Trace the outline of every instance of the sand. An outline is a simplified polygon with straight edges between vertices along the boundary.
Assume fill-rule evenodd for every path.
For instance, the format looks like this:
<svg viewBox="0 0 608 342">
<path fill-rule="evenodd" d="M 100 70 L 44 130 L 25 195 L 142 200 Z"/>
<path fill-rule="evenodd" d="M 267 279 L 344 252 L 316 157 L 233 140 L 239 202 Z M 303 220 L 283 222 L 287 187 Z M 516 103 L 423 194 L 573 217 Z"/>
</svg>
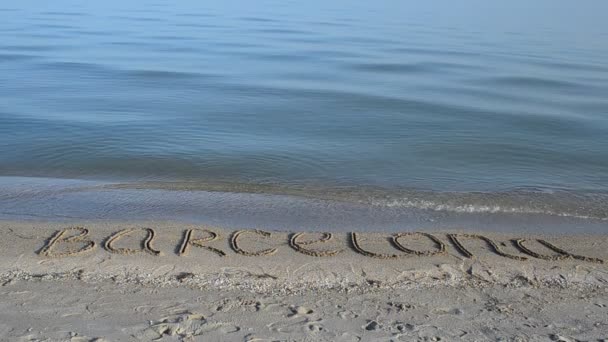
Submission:
<svg viewBox="0 0 608 342">
<path fill-rule="evenodd" d="M 608 235 L 529 236 L 506 234 L 453 231 L 426 234 L 276 232 L 197 226 L 171 222 L 5 222 L 0 222 L 0 340 L 19 341 L 125 341 L 148 340 L 172 341 L 425 341 L 608 341 Z"/>
</svg>

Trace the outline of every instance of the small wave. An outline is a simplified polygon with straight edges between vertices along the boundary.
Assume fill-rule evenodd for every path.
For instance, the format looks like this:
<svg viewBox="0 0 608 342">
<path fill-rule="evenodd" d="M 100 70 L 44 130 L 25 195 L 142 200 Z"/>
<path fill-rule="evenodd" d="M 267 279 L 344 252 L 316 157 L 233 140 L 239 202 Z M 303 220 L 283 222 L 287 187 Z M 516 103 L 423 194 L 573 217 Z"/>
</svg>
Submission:
<svg viewBox="0 0 608 342">
<path fill-rule="evenodd" d="M 70 30 L 64 30 L 62 34 L 56 33 L 43 33 L 21 32 L 20 31 L 19 36 L 23 37 L 34 38 L 44 39 L 48 39 L 52 40 L 59 39 L 69 38 L 68 34 Z"/>
<path fill-rule="evenodd" d="M 130 76 L 135 77 L 139 77 L 147 79 L 160 79 L 158 80 L 167 79 L 187 79 L 205 77 L 214 77 L 214 75 L 208 75 L 200 73 L 190 72 L 171 71 L 161 70 L 128 70 L 123 72 Z"/>
<path fill-rule="evenodd" d="M 78 27 L 77 26 L 61 24 L 35 24 L 34 26 L 39 28 L 46 29 L 51 29 L 68 30 L 73 29 L 71 30 L 78 29 Z"/>
<path fill-rule="evenodd" d="M 524 87 L 532 89 L 562 89 L 566 90 L 571 89 L 580 89 L 583 85 L 572 82 L 556 80 L 545 78 L 521 76 L 508 76 L 504 77 L 496 77 L 480 80 L 480 83 L 511 86 Z"/>
<path fill-rule="evenodd" d="M 528 63 L 538 66 L 562 71 L 563 70 L 581 71 L 594 72 L 607 72 L 608 68 L 599 65 L 591 64 L 576 63 L 562 62 L 556 61 L 558 62 L 542 61 L 537 62 L 535 61 L 529 61 Z"/>
<path fill-rule="evenodd" d="M 179 27 L 196 28 L 214 28 L 212 29 L 220 28 L 224 28 L 225 26 L 215 24 L 199 23 L 176 23 L 172 25 Z"/>
<path fill-rule="evenodd" d="M 88 15 L 88 14 L 80 12 L 75 12 L 55 11 L 47 11 L 45 12 L 44 12 L 39 13 L 43 15 L 58 16 L 84 16 Z"/>
<path fill-rule="evenodd" d="M 406 74 L 413 73 L 421 73 L 442 72 L 458 70 L 478 70 L 482 68 L 464 64 L 449 63 L 425 62 L 420 63 L 372 63 L 356 64 L 351 67 L 356 70 L 376 72 L 391 73 L 391 74 L 398 73 Z"/>
<path fill-rule="evenodd" d="M 37 52 L 41 52 L 54 51 L 64 49 L 68 47 L 67 45 L 3 45 L 5 46 L 0 46 L 2 49 L 16 51 Z"/>
<path fill-rule="evenodd" d="M 356 70 L 377 72 L 392 73 L 423 73 L 433 71 L 433 69 L 428 67 L 423 64 L 417 64 L 395 63 L 368 63 L 364 64 L 356 64 L 351 67 Z"/>
<path fill-rule="evenodd" d="M 262 33 L 278 34 L 297 35 L 309 35 L 313 32 L 296 29 L 275 28 L 267 28 L 265 29 L 259 29 L 254 31 Z"/>
<path fill-rule="evenodd" d="M 299 54 L 251 54 L 252 57 L 259 60 L 275 61 L 284 62 L 296 62 L 313 60 L 314 58 L 309 55 Z"/>
<path fill-rule="evenodd" d="M 390 48 L 386 50 L 390 52 L 395 52 L 408 54 L 413 55 L 418 55 L 441 56 L 464 57 L 476 57 L 480 55 L 479 53 L 461 51 L 451 50 L 432 49 L 422 48 L 406 48 L 401 47 L 397 48 Z"/>
<path fill-rule="evenodd" d="M 15 61 L 22 61 L 34 59 L 40 57 L 36 56 L 23 54 L 0 54 L 0 61 L 6 62 Z"/>
<path fill-rule="evenodd" d="M 138 22 L 162 22 L 166 20 L 160 18 L 154 17 L 145 17 L 125 16 L 110 16 L 111 19 L 115 19 L 122 20 Z"/>
<path fill-rule="evenodd" d="M 175 14 L 175 16 L 179 17 L 183 17 L 202 18 L 214 17 L 216 16 L 215 14 L 207 13 L 177 13 L 179 14 Z"/>
<path fill-rule="evenodd" d="M 390 190 L 372 187 L 352 187 L 330 188 L 310 186 L 289 186 L 273 184 L 257 184 L 226 182 L 146 182 L 144 183 L 128 183 L 107 185 L 103 188 L 112 189 L 159 189 L 173 191 L 197 191 L 239 193 L 251 193 L 271 195 L 284 195 L 331 201 L 354 203 L 394 209 L 411 209 L 470 214 L 506 214 L 543 215 L 581 219 L 608 221 L 608 193 L 572 193 L 562 190 L 539 188 L 523 188 L 508 192 L 484 193 L 459 193 L 404 190 Z"/>
<path fill-rule="evenodd" d="M 258 22 L 270 22 L 275 23 L 280 22 L 279 20 L 267 18 L 257 17 L 242 17 L 238 19 L 245 21 Z"/>
<path fill-rule="evenodd" d="M 171 35 L 143 35 L 137 37 L 140 38 L 147 40 L 158 41 L 169 41 L 173 42 L 178 41 L 192 41 L 197 39 L 197 38 L 193 36 Z"/>
<path fill-rule="evenodd" d="M 473 204 L 469 203 L 455 204 L 443 203 L 430 200 L 414 199 L 395 199 L 391 200 L 371 200 L 373 206 L 382 206 L 392 208 L 408 208 L 439 211 L 474 214 L 529 214 L 544 215 L 585 219 L 591 219 L 595 220 L 608 221 L 608 217 L 604 216 L 590 215 L 582 214 L 574 212 L 562 211 L 557 211 L 549 209 L 538 209 L 521 206 L 509 206 L 494 204 Z"/>
</svg>

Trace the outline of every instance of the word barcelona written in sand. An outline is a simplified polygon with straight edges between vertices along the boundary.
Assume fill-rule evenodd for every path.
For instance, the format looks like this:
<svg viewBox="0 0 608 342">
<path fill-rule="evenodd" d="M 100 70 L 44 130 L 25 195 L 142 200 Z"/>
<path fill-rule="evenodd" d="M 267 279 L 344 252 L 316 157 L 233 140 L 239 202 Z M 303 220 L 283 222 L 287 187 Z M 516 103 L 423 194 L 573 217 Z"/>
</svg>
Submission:
<svg viewBox="0 0 608 342">
<path fill-rule="evenodd" d="M 395 259 L 408 256 L 428 257 L 447 254 L 447 246 L 443 241 L 434 235 L 422 232 L 409 232 L 392 234 L 389 238 L 390 245 L 400 253 L 394 254 L 384 254 L 370 251 L 361 244 L 361 233 L 351 232 L 348 236 L 348 247 L 357 253 L 368 257 L 382 259 Z M 535 239 L 538 243 L 554 253 L 548 254 L 536 251 L 527 244 L 525 239 L 514 239 L 510 241 L 523 255 L 514 255 L 503 251 L 495 241 L 482 235 L 458 233 L 445 235 L 459 253 L 468 258 L 476 257 L 462 242 L 469 240 L 477 240 L 487 245 L 491 251 L 500 256 L 519 261 L 524 261 L 531 257 L 546 260 L 554 260 L 573 259 L 596 263 L 605 263 L 602 259 L 573 254 L 545 240 Z M 90 238 L 88 229 L 81 227 L 69 227 L 54 233 L 37 253 L 44 257 L 61 257 L 76 256 L 95 250 L 98 244 Z M 101 242 L 106 252 L 126 255 L 144 253 L 154 256 L 159 256 L 163 253 L 154 247 L 156 232 L 151 228 L 131 228 L 113 233 Z M 314 257 L 331 257 L 342 253 L 345 249 L 327 250 L 314 250 L 311 245 L 326 243 L 333 239 L 333 233 L 300 233 L 290 234 L 287 239 L 288 245 L 297 252 Z M 200 248 L 213 253 L 221 258 L 227 256 L 226 251 L 207 245 L 220 239 L 220 235 L 212 230 L 195 228 L 184 231 L 182 240 L 175 253 L 180 256 L 187 254 L 192 247 Z M 274 233 L 260 230 L 240 230 L 232 233 L 229 240 L 230 247 L 234 253 L 246 256 L 268 256 L 276 253 L 278 249 L 274 247 L 255 249 L 245 249 L 241 244 L 248 239 L 269 240 Z M 428 239 L 435 246 L 429 250 L 417 250 L 406 247 L 408 239 L 422 239 Z M 115 247 L 118 241 L 129 236 L 142 236 L 135 248 L 121 248 Z"/>
</svg>

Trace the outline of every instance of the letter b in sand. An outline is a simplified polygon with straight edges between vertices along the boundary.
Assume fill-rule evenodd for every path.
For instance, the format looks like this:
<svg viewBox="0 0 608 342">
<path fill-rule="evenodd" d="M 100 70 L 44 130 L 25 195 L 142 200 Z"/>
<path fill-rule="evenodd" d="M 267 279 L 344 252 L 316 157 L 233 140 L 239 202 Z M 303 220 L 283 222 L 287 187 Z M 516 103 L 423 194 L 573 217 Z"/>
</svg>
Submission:
<svg viewBox="0 0 608 342">
<path fill-rule="evenodd" d="M 61 257 L 78 255 L 93 250 L 95 247 L 95 242 L 87 238 L 89 233 L 88 229 L 81 227 L 71 227 L 58 231 L 49 239 L 45 245 L 39 252 L 40 255 L 47 257 Z M 60 248 L 64 248 L 60 251 L 56 250 Z"/>
</svg>

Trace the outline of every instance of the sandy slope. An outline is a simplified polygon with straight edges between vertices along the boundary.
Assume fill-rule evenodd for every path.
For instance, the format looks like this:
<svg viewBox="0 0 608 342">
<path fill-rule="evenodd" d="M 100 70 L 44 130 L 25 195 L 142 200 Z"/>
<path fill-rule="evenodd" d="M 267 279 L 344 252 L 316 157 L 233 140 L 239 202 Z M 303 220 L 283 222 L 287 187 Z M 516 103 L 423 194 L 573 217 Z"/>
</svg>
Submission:
<svg viewBox="0 0 608 342">
<path fill-rule="evenodd" d="M 288 242 L 294 235 L 275 231 L 269 236 L 248 231 L 238 236 L 236 250 L 230 242 L 234 231 L 211 228 L 218 236 L 213 242 L 211 233 L 193 229 L 184 254 L 184 238 L 188 229 L 202 228 L 167 222 L 109 223 L 76 222 L 89 230 L 87 235 L 78 239 L 79 230 L 69 230 L 47 249 L 52 236 L 67 226 L 54 223 L 30 223 L 2 222 L 0 226 L 0 307 L 0 335 L 2 340 L 37 340 L 62 341 L 119 340 L 270 341 L 274 340 L 379 341 L 395 340 L 412 341 L 595 341 L 608 338 L 608 266 L 596 259 L 608 259 L 608 236 L 560 236 L 526 237 L 525 245 L 538 256 L 561 256 L 534 239 L 540 238 L 576 256 L 584 256 L 589 259 L 561 258 L 546 261 L 521 252 L 511 240 L 522 236 L 486 234 L 504 256 L 498 255 L 487 241 L 459 236 L 458 241 L 473 255 L 470 259 L 443 233 L 433 233 L 440 243 L 421 235 L 407 235 L 397 240 L 403 247 L 423 253 L 405 253 L 396 249 L 389 239 L 390 234 L 358 234 L 356 249 L 349 234 L 334 234 L 330 239 L 318 233 L 305 234 L 297 238 L 297 251 Z M 147 240 L 149 231 L 140 227 L 154 227 L 155 237 Z M 447 252 L 427 255 L 439 251 L 442 243 Z M 80 251 L 84 252 L 62 257 L 57 255 Z M 136 229 L 120 235 L 122 229 Z M 141 249 L 147 244 L 150 249 L 148 253 Z"/>
</svg>

